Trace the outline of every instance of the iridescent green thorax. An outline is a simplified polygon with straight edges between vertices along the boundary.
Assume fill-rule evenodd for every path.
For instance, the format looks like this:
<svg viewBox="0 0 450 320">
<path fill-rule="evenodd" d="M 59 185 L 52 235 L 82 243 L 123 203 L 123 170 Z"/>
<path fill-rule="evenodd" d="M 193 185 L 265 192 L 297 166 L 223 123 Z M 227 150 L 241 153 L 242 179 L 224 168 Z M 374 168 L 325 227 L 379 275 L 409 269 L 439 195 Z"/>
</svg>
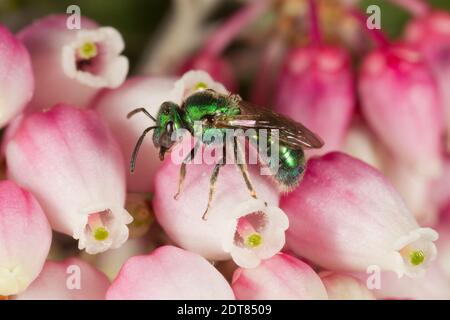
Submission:
<svg viewBox="0 0 450 320">
<path fill-rule="evenodd" d="M 239 106 L 235 104 L 233 100 L 229 99 L 225 96 L 220 95 L 206 91 L 201 91 L 192 95 L 186 99 L 181 108 L 185 111 L 184 119 L 185 123 L 193 127 L 195 121 L 201 121 L 205 119 L 205 117 L 213 117 L 221 115 L 228 116 L 240 114 L 240 110 Z"/>
</svg>

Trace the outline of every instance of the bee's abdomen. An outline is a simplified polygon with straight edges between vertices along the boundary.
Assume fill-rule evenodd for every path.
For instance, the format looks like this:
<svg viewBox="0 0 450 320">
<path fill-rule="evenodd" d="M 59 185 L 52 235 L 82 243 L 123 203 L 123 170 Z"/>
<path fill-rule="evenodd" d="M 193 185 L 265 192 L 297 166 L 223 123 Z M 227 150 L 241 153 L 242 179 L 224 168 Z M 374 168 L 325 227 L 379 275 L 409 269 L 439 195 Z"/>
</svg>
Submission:
<svg viewBox="0 0 450 320">
<path fill-rule="evenodd" d="M 278 169 L 274 175 L 274 179 L 278 182 L 279 186 L 282 191 L 289 191 L 295 188 L 298 184 L 304 172 L 305 162 L 304 153 L 302 149 L 294 150 L 280 144 L 279 157 L 279 165 Z"/>
<path fill-rule="evenodd" d="M 265 163 L 271 170 L 273 180 L 276 182 L 281 191 L 290 191 L 296 187 L 301 179 L 305 168 L 305 157 L 302 149 L 293 149 L 283 144 L 279 143 L 278 153 L 278 157 L 272 157 L 270 146 L 273 142 L 269 140 L 268 147 L 264 155 L 260 153 L 261 162 Z M 257 139 L 253 139 L 253 143 L 257 143 Z"/>
</svg>

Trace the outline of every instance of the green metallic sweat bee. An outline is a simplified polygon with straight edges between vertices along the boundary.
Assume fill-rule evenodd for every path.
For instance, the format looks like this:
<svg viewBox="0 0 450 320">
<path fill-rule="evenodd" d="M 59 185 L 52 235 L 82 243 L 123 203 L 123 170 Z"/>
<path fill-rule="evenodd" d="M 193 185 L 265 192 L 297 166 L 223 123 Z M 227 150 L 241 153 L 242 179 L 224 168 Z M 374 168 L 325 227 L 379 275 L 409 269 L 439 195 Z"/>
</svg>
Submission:
<svg viewBox="0 0 450 320">
<path fill-rule="evenodd" d="M 164 102 L 160 107 L 156 119 L 143 108 L 135 109 L 128 114 L 128 118 L 137 113 L 142 112 L 154 121 L 156 125 L 145 129 L 137 142 L 132 155 L 130 167 L 131 172 L 134 171 L 137 154 L 144 138 L 149 131 L 154 130 L 153 137 L 153 145 L 159 149 L 160 160 L 163 160 L 165 155 L 177 142 L 172 139 L 172 135 L 175 130 L 183 128 L 187 130 L 194 136 L 194 122 L 202 121 L 202 137 L 208 137 L 208 131 L 232 129 L 278 130 L 278 166 L 272 177 L 282 191 L 289 191 L 296 187 L 301 179 L 305 168 L 305 158 L 303 148 L 321 148 L 324 144 L 319 137 L 301 124 L 274 112 L 245 102 L 237 95 L 224 95 L 209 89 L 194 93 L 185 99 L 181 106 L 172 102 Z M 234 141 L 234 157 L 249 191 L 252 197 L 256 198 L 256 192 L 250 180 L 245 161 L 243 161 L 242 147 L 235 136 Z M 176 200 L 181 191 L 186 172 L 186 164 L 194 158 L 200 144 L 207 144 L 212 143 L 202 138 L 194 147 L 182 163 L 180 170 L 178 190 L 175 196 Z M 220 168 L 227 162 L 222 160 L 214 166 L 210 180 L 209 198 L 207 206 L 202 219 L 206 219 L 207 213 L 212 202 L 215 190 L 215 186 Z M 258 141 L 259 134 L 250 139 L 254 143 Z M 260 156 L 260 161 L 267 165 L 271 165 L 269 160 L 263 161 Z M 271 143 L 269 135 L 267 143 Z M 225 150 L 222 155 L 226 156 Z"/>
</svg>

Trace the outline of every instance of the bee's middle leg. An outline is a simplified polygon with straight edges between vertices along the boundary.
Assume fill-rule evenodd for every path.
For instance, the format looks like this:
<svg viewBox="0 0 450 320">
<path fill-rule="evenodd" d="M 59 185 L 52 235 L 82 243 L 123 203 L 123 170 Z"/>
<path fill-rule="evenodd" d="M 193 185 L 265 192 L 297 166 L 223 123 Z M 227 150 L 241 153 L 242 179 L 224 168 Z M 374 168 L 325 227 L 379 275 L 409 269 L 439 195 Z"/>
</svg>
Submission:
<svg viewBox="0 0 450 320">
<path fill-rule="evenodd" d="M 245 158 L 243 161 L 243 153 L 237 137 L 234 137 L 234 154 L 237 166 L 238 166 L 245 181 L 246 186 L 250 193 L 251 197 L 255 198 L 256 199 L 257 197 L 255 189 L 252 184 L 249 175 L 246 163 L 245 162 Z"/>
<path fill-rule="evenodd" d="M 222 167 L 226 164 L 226 148 L 224 143 L 223 150 L 223 155 L 220 161 L 215 166 L 211 175 L 210 180 L 210 187 L 208 201 L 206 209 L 202 216 L 202 220 L 207 220 L 207 215 L 211 205 L 214 195 L 216 187 L 216 184 L 220 169 Z"/>
<path fill-rule="evenodd" d="M 196 142 L 195 146 L 191 149 L 190 153 L 186 156 L 181 165 L 179 175 L 178 189 L 176 194 L 174 195 L 174 199 L 177 200 L 182 190 L 183 183 L 185 179 L 186 173 L 186 165 L 195 158 L 195 156 L 199 148 L 200 144 L 199 142 Z"/>
</svg>

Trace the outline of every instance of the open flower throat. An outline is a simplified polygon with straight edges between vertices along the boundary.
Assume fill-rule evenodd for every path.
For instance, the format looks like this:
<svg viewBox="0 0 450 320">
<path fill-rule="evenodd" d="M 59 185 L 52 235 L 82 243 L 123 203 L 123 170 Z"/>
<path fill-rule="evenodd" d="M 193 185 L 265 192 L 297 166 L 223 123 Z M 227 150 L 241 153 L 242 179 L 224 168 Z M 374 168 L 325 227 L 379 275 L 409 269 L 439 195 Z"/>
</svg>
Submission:
<svg viewBox="0 0 450 320">
<path fill-rule="evenodd" d="M 109 209 L 109 208 L 99 211 L 93 211 L 88 213 L 81 227 L 81 233 L 74 232 L 74 238 L 79 240 L 79 249 L 86 249 L 86 252 L 90 254 L 96 254 L 107 250 L 116 248 L 122 245 L 128 237 L 129 231 L 126 225 L 132 222 L 132 218 L 126 210 L 122 208 L 116 207 Z"/>
<path fill-rule="evenodd" d="M 234 241 L 235 245 L 243 248 L 247 248 L 251 249 L 259 247 L 263 244 L 264 240 L 262 232 L 266 224 L 266 221 L 264 212 L 259 211 L 254 213 L 251 213 L 238 219 L 236 231 L 234 237 Z"/>
<path fill-rule="evenodd" d="M 110 220 L 111 215 L 111 211 L 108 209 L 104 210 L 106 211 L 90 214 L 88 217 L 88 221 L 85 232 L 87 236 L 89 236 L 93 239 L 97 241 L 103 241 L 107 240 L 110 234 L 108 227 L 108 220 Z"/>
<path fill-rule="evenodd" d="M 286 215 L 280 208 L 270 205 L 260 200 L 252 199 L 238 205 L 230 216 L 230 220 L 225 230 L 222 245 L 225 252 L 229 252 L 236 264 L 245 268 L 253 268 L 259 265 L 262 260 L 269 259 L 280 251 L 285 243 L 285 230 L 289 227 L 289 222 Z"/>
<path fill-rule="evenodd" d="M 91 72 L 90 67 L 95 64 L 95 59 L 98 59 L 99 55 L 99 44 L 94 42 L 87 41 L 78 48 L 76 52 L 76 66 L 78 71 Z"/>
<path fill-rule="evenodd" d="M 64 72 L 67 77 L 77 80 L 80 83 L 93 88 L 115 88 L 124 82 L 128 69 L 128 59 L 121 54 L 124 49 L 124 42 L 122 37 L 118 31 L 110 27 L 102 27 L 97 29 L 79 30 L 74 40 L 68 43 L 63 47 L 62 56 L 62 63 Z"/>
<path fill-rule="evenodd" d="M 433 242 L 438 239 L 438 235 L 434 230 L 427 228 L 419 228 L 409 232 L 409 234 L 404 236 L 398 240 L 395 246 L 402 259 L 403 269 L 403 272 L 407 275 L 412 277 L 424 275 L 425 270 L 436 257 L 437 252 L 435 244 Z"/>
</svg>

